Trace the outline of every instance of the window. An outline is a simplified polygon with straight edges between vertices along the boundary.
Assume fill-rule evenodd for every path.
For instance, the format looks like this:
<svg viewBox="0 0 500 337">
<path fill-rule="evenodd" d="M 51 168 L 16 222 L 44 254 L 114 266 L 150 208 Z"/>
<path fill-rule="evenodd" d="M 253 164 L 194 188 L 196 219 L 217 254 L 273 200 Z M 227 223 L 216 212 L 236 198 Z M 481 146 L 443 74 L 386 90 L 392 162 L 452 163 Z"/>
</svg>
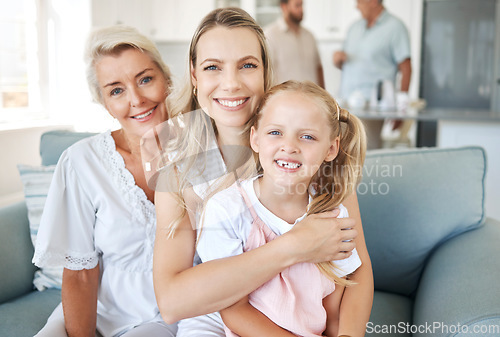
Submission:
<svg viewBox="0 0 500 337">
<path fill-rule="evenodd" d="M 39 46 L 39 38 L 37 26 L 38 11 L 36 1 L 25 0 L 21 1 L 0 1 L 0 122 L 17 121 L 28 117 L 35 118 L 44 118 L 41 90 L 44 79 L 40 77 L 40 60 L 41 56 Z"/>
<path fill-rule="evenodd" d="M 91 27 L 91 0 L 0 0 L 0 131 L 15 128 L 22 128 L 43 125 L 73 125 L 75 129 L 96 132 L 110 128 L 113 120 L 99 105 L 92 103 L 86 81 L 83 54 L 85 42 Z"/>
</svg>

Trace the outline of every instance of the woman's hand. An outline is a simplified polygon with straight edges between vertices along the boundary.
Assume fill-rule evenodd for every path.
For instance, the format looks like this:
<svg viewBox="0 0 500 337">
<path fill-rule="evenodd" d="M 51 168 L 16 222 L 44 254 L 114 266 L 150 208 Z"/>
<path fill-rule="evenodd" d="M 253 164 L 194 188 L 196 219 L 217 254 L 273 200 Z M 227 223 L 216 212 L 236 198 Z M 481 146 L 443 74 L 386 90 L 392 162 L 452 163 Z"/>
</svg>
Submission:
<svg viewBox="0 0 500 337">
<path fill-rule="evenodd" d="M 298 223 L 287 233 L 282 236 L 287 236 L 290 241 L 293 248 L 291 254 L 295 254 L 296 263 L 303 262 L 317 263 L 327 261 L 340 260 L 349 257 L 356 246 L 354 240 L 358 234 L 355 228 L 356 222 L 354 218 L 337 218 L 340 210 L 338 209 L 322 213 L 310 215 Z"/>
</svg>

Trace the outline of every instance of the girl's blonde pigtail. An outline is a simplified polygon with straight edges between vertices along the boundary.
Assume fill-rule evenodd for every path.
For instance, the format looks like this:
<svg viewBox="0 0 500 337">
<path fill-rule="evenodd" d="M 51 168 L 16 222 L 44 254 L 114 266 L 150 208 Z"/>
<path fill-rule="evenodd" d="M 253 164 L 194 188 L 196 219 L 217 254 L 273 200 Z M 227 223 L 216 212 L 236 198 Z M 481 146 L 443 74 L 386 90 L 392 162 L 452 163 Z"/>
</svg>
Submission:
<svg viewBox="0 0 500 337">
<path fill-rule="evenodd" d="M 340 140 L 338 156 L 331 162 L 324 163 L 317 175 L 314 182 L 317 189 L 317 194 L 308 212 L 310 214 L 318 213 L 334 209 L 348 196 L 354 192 L 362 176 L 362 171 L 366 150 L 366 137 L 364 127 L 361 121 L 355 116 L 337 106 L 338 112 L 338 120 L 340 131 Z M 354 282 L 337 276 L 335 272 L 338 268 L 334 263 L 329 261 L 316 264 L 322 273 L 337 284 L 344 286 L 349 286 L 354 284 Z"/>
</svg>

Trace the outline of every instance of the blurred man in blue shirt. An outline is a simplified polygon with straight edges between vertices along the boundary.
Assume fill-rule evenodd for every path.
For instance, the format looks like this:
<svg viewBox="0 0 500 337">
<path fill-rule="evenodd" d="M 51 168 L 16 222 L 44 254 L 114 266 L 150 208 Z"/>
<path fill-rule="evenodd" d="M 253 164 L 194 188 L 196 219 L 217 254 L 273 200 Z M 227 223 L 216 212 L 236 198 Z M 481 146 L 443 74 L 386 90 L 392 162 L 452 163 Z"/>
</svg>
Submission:
<svg viewBox="0 0 500 337">
<path fill-rule="evenodd" d="M 406 109 L 408 102 L 408 93 L 411 76 L 410 41 L 407 29 L 402 21 L 388 12 L 384 7 L 381 0 L 357 0 L 357 7 L 363 18 L 355 23 L 349 28 L 342 51 L 335 52 L 333 56 L 334 65 L 343 71 L 340 87 L 339 97 L 345 101 L 355 92 L 361 93 L 366 101 L 372 100 L 379 82 L 391 81 L 397 91 L 395 108 L 402 110 Z M 396 76 L 398 72 L 402 75 L 400 83 L 396 83 Z M 399 123 L 395 125 L 397 129 Z"/>
</svg>

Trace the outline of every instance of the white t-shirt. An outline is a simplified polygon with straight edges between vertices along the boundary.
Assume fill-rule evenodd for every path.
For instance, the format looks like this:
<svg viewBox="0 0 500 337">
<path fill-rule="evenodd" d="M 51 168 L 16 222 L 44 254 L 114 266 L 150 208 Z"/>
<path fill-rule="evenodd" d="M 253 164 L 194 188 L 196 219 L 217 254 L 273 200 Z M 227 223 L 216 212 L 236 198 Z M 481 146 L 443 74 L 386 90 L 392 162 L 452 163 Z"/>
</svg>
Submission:
<svg viewBox="0 0 500 337">
<path fill-rule="evenodd" d="M 141 188 L 137 186 L 131 173 L 127 170 L 123 159 L 117 151 L 110 131 L 82 140 L 69 148 L 62 154 L 55 171 L 40 224 L 33 261 L 38 266 L 61 266 L 72 270 L 93 269 L 99 262 L 101 275 L 98 293 L 97 328 L 103 336 L 111 336 L 148 321 L 161 321 L 154 294 L 152 274 L 152 263 L 156 221 L 155 208 Z"/>
<path fill-rule="evenodd" d="M 215 259 L 241 254 L 252 226 L 252 216 L 237 186 L 233 186 L 214 195 L 207 203 L 203 216 L 202 230 L 197 247 L 198 254 L 203 262 Z M 242 182 L 241 186 L 246 193 L 259 218 L 277 235 L 282 235 L 291 229 L 293 225 L 305 218 L 306 214 L 295 220 L 294 224 L 290 224 L 274 214 L 259 201 L 254 189 L 254 178 Z M 342 277 L 353 272 L 361 265 L 361 261 L 355 248 L 352 255 L 348 258 L 334 262 L 341 272 L 337 276 Z M 348 217 L 347 209 L 343 205 L 339 205 L 340 211 L 339 218 Z"/>
</svg>

